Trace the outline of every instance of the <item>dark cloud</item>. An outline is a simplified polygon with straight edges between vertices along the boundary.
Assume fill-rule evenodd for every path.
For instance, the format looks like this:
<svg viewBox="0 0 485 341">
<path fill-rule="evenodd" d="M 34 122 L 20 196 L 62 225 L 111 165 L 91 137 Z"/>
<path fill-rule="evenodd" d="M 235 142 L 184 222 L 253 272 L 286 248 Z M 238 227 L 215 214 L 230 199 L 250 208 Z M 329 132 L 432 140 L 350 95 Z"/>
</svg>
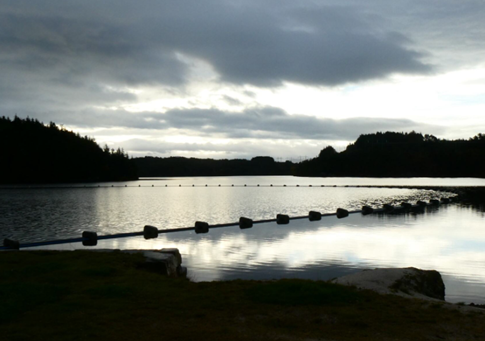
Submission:
<svg viewBox="0 0 485 341">
<path fill-rule="evenodd" d="M 177 59 L 173 50 L 163 50 L 160 46 L 154 45 L 132 30 L 136 28 L 123 23 L 94 16 L 76 16 L 74 12 L 69 14 L 75 17 L 67 18 L 56 13 L 46 12 L 42 9 L 37 13 L 16 13 L 6 10 L 0 12 L 0 43 L 3 49 L 1 66 L 14 69 L 27 74 L 44 76 L 46 81 L 71 81 L 69 79 L 99 81 L 106 84 L 120 85 L 130 85 L 168 83 L 177 85 L 184 82 L 185 66 Z"/>
<path fill-rule="evenodd" d="M 424 131 L 437 128 L 421 124 L 408 119 L 388 119 L 359 117 L 340 120 L 302 115 L 290 115 L 281 109 L 270 107 L 247 109 L 241 112 L 226 112 L 215 109 L 174 109 L 162 114 L 151 115 L 155 121 L 161 121 L 173 128 L 189 130 L 198 135 L 210 136 L 214 135 L 235 138 L 266 138 L 299 139 L 347 140 L 351 141 L 363 133 L 370 133 L 378 131 L 409 131 L 413 130 Z"/>
<path fill-rule="evenodd" d="M 101 110 L 64 116 L 63 113 L 54 113 L 49 116 L 49 121 L 59 122 L 60 118 L 64 117 L 63 124 L 87 128 L 94 126 L 108 128 L 117 128 L 137 130 L 138 135 L 143 132 L 149 135 L 152 131 L 162 135 L 169 131 L 190 136 L 213 138 L 248 139 L 332 140 L 354 141 L 360 134 L 381 131 L 420 131 L 427 133 L 431 130 L 435 133 L 443 129 L 438 126 L 430 126 L 407 119 L 390 119 L 359 117 L 339 120 L 302 115 L 290 115 L 280 108 L 268 107 L 248 108 L 239 112 L 231 112 L 214 109 L 173 109 L 164 113 L 146 112 L 134 113 L 121 110 Z"/>
<path fill-rule="evenodd" d="M 85 1 L 77 5 L 67 5 L 62 1 L 51 1 L 47 9 L 43 4 L 27 1 L 11 2 L 0 11 L 0 43 L 3 51 L 0 68 L 12 68 L 25 73 L 48 75 L 51 80 L 88 79 L 114 85 L 162 84 L 179 85 L 187 81 L 189 65 L 176 56 L 181 54 L 208 62 L 219 73 L 222 80 L 236 84 L 251 84 L 261 86 L 277 85 L 284 81 L 311 84 L 331 85 L 380 78 L 393 73 L 420 73 L 429 71 L 430 67 L 419 61 L 421 54 L 405 47 L 394 31 L 378 32 L 359 18 L 359 14 L 349 7 L 316 5 L 310 2 L 294 5 L 289 2 L 249 2 L 222 1 L 182 1 L 138 1 L 136 6 L 127 2 L 111 1 L 99 2 Z"/>
<path fill-rule="evenodd" d="M 260 1 L 212 0 L 150 0 L 62 1 L 0 0 L 0 115 L 30 117 L 80 128 L 101 128 L 164 134 L 176 133 L 195 136 L 237 139 L 239 147 L 244 148 L 244 141 L 260 139 L 265 146 L 255 147 L 253 151 L 264 149 L 273 140 L 352 141 L 360 134 L 381 130 L 439 132 L 441 127 L 423 125 L 408 119 L 354 118 L 343 120 L 288 114 L 282 108 L 256 107 L 261 87 L 272 88 L 288 82 L 314 86 L 331 86 L 382 79 L 394 74 L 421 74 L 454 69 L 483 62 L 484 7 L 474 2 L 404 0 L 400 1 L 376 0 L 365 2 L 358 0 L 291 1 L 277 0 Z M 190 87 L 194 81 L 208 82 L 216 89 L 208 94 L 242 110 L 236 112 L 199 108 L 204 99 L 191 97 Z M 173 109 L 166 112 L 129 112 L 143 97 L 152 102 L 158 99 L 184 99 L 195 108 Z M 241 97 L 224 95 L 216 91 L 225 87 L 240 92 Z M 217 74 L 198 74 L 200 64 Z M 150 95 L 138 93 L 150 89 Z M 207 149 L 220 148 L 207 144 Z"/>
</svg>

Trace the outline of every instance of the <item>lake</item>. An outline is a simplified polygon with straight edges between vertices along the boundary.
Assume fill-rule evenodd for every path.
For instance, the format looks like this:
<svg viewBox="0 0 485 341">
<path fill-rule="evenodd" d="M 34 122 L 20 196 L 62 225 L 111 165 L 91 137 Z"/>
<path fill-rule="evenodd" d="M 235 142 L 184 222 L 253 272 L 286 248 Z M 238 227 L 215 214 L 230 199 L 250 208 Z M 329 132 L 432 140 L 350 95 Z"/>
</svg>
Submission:
<svg viewBox="0 0 485 341">
<path fill-rule="evenodd" d="M 385 267 L 414 267 L 439 270 L 445 280 L 447 301 L 485 303 L 485 233 L 483 212 L 456 204 L 428 208 L 423 214 L 376 214 L 365 216 L 353 214 L 346 218 L 324 217 L 321 221 L 293 220 L 287 226 L 271 223 L 259 224 L 248 230 L 231 227 L 210 230 L 208 234 L 181 232 L 160 235 L 157 239 L 148 240 L 138 237 L 99 241 L 97 248 L 125 248 L 147 249 L 177 246 L 182 253 L 184 265 L 188 267 L 190 278 L 197 281 L 243 279 L 267 279 L 289 277 L 320 279 L 324 280 L 368 268 Z M 296 216 L 307 215 L 310 210 L 326 213 L 333 212 L 339 207 L 358 211 L 364 204 L 379 208 L 385 203 L 399 204 L 403 201 L 414 202 L 449 196 L 449 193 L 411 189 L 355 187 L 353 186 L 485 186 L 485 179 L 439 179 L 419 178 L 405 179 L 345 178 L 302 178 L 282 176 L 278 177 L 235 177 L 146 179 L 123 183 L 73 184 L 50 186 L 8 186 L 0 189 L 0 237 L 29 242 L 81 236 L 83 230 L 96 231 L 98 235 L 141 231 L 144 225 L 153 225 L 161 229 L 195 226 L 194 221 L 205 221 L 211 224 L 235 222 L 242 216 L 254 219 L 272 219 L 280 213 Z M 84 247 L 78 243 L 42 248 L 59 249 L 77 249 Z"/>
</svg>

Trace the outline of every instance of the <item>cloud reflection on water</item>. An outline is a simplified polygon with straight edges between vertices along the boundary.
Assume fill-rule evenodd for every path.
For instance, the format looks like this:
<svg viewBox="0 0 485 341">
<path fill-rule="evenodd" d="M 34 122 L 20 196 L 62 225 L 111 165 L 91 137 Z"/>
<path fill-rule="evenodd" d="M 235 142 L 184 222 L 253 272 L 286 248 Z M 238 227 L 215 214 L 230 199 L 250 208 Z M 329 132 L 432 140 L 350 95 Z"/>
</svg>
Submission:
<svg viewBox="0 0 485 341">
<path fill-rule="evenodd" d="M 224 280 L 239 278 L 254 279 L 267 279 L 287 277 L 309 278 L 326 280 L 365 268 L 388 267 L 413 267 L 438 270 L 444 275 L 448 299 L 456 301 L 470 300 L 476 303 L 485 301 L 485 233 L 482 216 L 473 210 L 456 205 L 443 206 L 438 210 L 430 210 L 421 215 L 363 216 L 356 214 L 340 220 L 334 217 L 326 217 L 318 222 L 299 220 L 291 221 L 289 225 L 278 225 L 271 223 L 257 225 L 248 230 L 240 230 L 236 227 L 210 230 L 209 234 L 179 233 L 161 235 L 158 239 L 146 241 L 140 238 L 101 243 L 100 247 L 145 248 L 178 247 L 182 253 L 191 278 L 199 281 Z"/>
</svg>

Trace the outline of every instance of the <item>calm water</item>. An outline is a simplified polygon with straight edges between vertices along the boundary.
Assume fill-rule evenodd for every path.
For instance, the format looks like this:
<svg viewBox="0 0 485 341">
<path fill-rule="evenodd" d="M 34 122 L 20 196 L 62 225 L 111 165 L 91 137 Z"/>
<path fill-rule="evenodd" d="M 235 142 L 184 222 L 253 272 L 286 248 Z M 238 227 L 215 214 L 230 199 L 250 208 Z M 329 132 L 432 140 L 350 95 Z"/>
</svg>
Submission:
<svg viewBox="0 0 485 341">
<path fill-rule="evenodd" d="M 145 240 L 141 237 L 102 241 L 98 244 L 98 248 L 147 248 L 177 247 L 182 252 L 184 263 L 189 269 L 189 276 L 195 280 L 225 280 L 237 278 L 266 279 L 288 277 L 327 279 L 368 268 L 412 266 L 425 269 L 435 269 L 441 272 L 445 280 L 447 301 L 485 303 L 485 230 L 483 213 L 453 204 L 429 210 L 422 214 L 362 216 L 356 213 L 345 219 L 327 217 L 318 222 L 302 220 L 292 221 L 289 225 L 261 224 L 247 230 L 240 230 L 236 227 L 210 230 L 209 234 L 197 235 L 192 232 L 165 234 L 154 240 Z M 82 185 L 60 186 L 56 188 L 16 188 L 0 189 L 0 237 L 17 239 L 23 242 L 72 237 L 79 237 L 83 230 L 95 231 L 99 234 L 140 231 L 147 223 L 161 229 L 192 226 L 197 219 L 212 224 L 234 222 L 242 216 L 258 219 L 274 218 L 276 214 L 305 215 L 311 210 L 334 212 L 339 206 L 350 210 L 358 209 L 363 205 L 380 206 L 384 203 L 399 203 L 404 200 L 412 202 L 447 196 L 447 194 L 424 190 L 348 187 L 323 187 L 319 186 L 392 185 L 427 185 L 468 186 L 485 185 L 484 179 L 392 179 L 260 177 L 220 177 L 212 178 L 154 179 L 114 184 L 96 184 L 87 188 Z M 69 244 L 62 247 L 68 249 L 84 248 L 79 244 Z"/>
</svg>

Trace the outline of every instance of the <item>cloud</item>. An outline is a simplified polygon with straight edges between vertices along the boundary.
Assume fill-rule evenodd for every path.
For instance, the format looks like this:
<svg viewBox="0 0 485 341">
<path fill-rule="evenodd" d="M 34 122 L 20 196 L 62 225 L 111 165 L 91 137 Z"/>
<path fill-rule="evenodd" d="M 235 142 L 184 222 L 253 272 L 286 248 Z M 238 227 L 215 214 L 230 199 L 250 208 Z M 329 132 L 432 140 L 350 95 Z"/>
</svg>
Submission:
<svg viewBox="0 0 485 341">
<path fill-rule="evenodd" d="M 325 105 L 325 95 L 351 84 L 358 90 L 372 84 L 391 84 L 403 74 L 431 77 L 436 73 L 478 65 L 484 52 L 482 38 L 485 34 L 484 7 L 474 2 L 461 3 L 449 0 L 426 2 L 414 0 L 394 1 L 375 0 L 368 2 L 354 0 L 294 1 L 277 0 L 259 1 L 214 0 L 198 1 L 144 0 L 68 1 L 54 0 L 42 3 L 28 0 L 0 1 L 0 115 L 30 117 L 88 131 L 110 129 L 124 135 L 146 135 L 142 140 L 153 141 L 155 135 L 169 136 L 173 134 L 204 137 L 207 148 L 219 152 L 210 139 L 228 139 L 242 148 L 242 141 L 261 141 L 260 152 L 274 139 L 306 144 L 311 149 L 316 141 L 353 141 L 359 134 L 380 131 L 419 131 L 436 134 L 445 128 L 418 123 L 421 117 L 409 115 L 411 119 L 354 117 L 344 120 L 318 117 L 314 110 L 299 111 L 287 103 L 285 107 L 277 100 L 265 102 L 265 93 L 288 89 L 294 84 L 323 94 L 320 102 L 313 97 L 306 106 L 326 110 L 325 115 L 336 118 Z M 352 101 L 352 94 L 343 94 L 340 99 Z M 279 148 L 289 148 L 289 144 L 278 143 Z M 354 110 L 354 106 L 342 106 L 343 110 Z M 380 101 L 375 96 L 364 103 Z M 296 94 L 290 101 L 299 102 Z"/>
<path fill-rule="evenodd" d="M 152 115 L 154 119 L 158 118 L 173 128 L 191 130 L 195 134 L 209 136 L 214 134 L 232 138 L 270 138 L 293 139 L 353 140 L 361 134 L 379 131 L 399 131 L 424 130 L 431 129 L 431 127 L 408 119 L 388 119 L 359 117 L 340 120 L 302 115 L 290 115 L 280 108 L 266 107 L 247 109 L 241 112 L 226 112 L 215 109 L 174 109 L 162 114 Z"/>
<path fill-rule="evenodd" d="M 164 113 L 150 112 L 142 112 L 136 113 L 119 110 L 97 110 L 71 114 L 64 117 L 65 112 L 52 113 L 47 117 L 49 121 L 59 122 L 63 116 L 63 124 L 83 128 L 87 128 L 95 126 L 99 128 L 117 128 L 136 131 L 136 134 L 144 133 L 149 134 L 156 132 L 160 134 L 169 133 L 173 134 L 178 132 L 189 137 L 193 136 L 210 138 L 241 139 L 245 138 L 327 140 L 341 140 L 354 141 L 360 134 L 381 131 L 441 131 L 445 129 L 437 125 L 427 125 L 407 119 L 389 119 L 366 117 L 357 117 L 339 120 L 335 119 L 303 115 L 291 115 L 282 109 L 273 107 L 255 107 L 235 112 L 213 109 L 192 108 L 184 109 L 171 109 Z"/>
<path fill-rule="evenodd" d="M 409 132 L 413 130 L 424 133 L 436 134 L 445 131 L 444 127 L 421 124 L 408 119 L 386 119 L 361 117 L 339 120 L 302 115 L 290 115 L 280 108 L 268 107 L 259 107 L 236 112 L 229 112 L 216 109 L 175 109 L 162 113 L 145 112 L 141 113 L 111 112 L 105 115 L 101 112 L 94 116 L 98 125 L 106 128 L 96 132 L 102 144 L 107 142 L 111 146 L 124 148 L 131 156 L 151 155 L 164 156 L 176 155 L 221 158 L 250 158 L 256 155 L 268 155 L 284 158 L 308 156 L 313 158 L 326 144 L 342 148 L 347 144 L 355 141 L 360 134 L 390 131 L 398 131 Z M 137 136 L 118 142 L 115 137 L 120 135 Z M 172 136 L 184 137 L 174 142 Z M 73 121 L 69 124 L 77 124 L 80 122 Z"/>
<path fill-rule="evenodd" d="M 225 143 L 208 142 L 198 143 L 190 143 L 184 142 L 178 143 L 160 140 L 151 140 L 134 138 L 119 144 L 113 143 L 114 148 L 120 147 L 129 152 L 130 156 L 141 157 L 148 155 L 161 157 L 178 156 L 221 159 L 250 159 L 256 156 L 271 156 L 278 160 L 283 160 L 301 161 L 302 158 L 311 158 L 317 156 L 319 151 L 328 144 L 323 141 L 312 144 L 306 142 L 294 144 L 286 140 L 266 139 L 238 139 Z"/>
<path fill-rule="evenodd" d="M 65 5 L 63 1 L 52 1 L 46 9 L 43 4 L 19 1 L 6 6 L 0 12 L 0 43 L 3 47 L 1 68 L 12 68 L 20 72 L 35 75 L 48 75 L 49 81 L 68 82 L 72 79 L 98 81 L 106 84 L 132 86 L 151 84 L 178 86 L 188 81 L 190 65 L 182 56 L 208 62 L 225 82 L 263 86 L 278 85 L 285 81 L 307 84 L 334 85 L 384 77 L 393 73 L 426 73 L 432 68 L 420 61 L 422 54 L 404 46 L 405 37 L 396 40 L 397 32 L 378 32 L 367 23 L 350 7 L 317 5 L 307 1 L 295 6 L 288 2 L 261 2 L 249 1 L 243 4 L 233 1 L 205 1 L 203 5 L 197 1 L 155 1 L 144 0 L 134 6 L 128 2 L 110 1 L 103 2 L 85 1 L 81 4 Z"/>
</svg>

